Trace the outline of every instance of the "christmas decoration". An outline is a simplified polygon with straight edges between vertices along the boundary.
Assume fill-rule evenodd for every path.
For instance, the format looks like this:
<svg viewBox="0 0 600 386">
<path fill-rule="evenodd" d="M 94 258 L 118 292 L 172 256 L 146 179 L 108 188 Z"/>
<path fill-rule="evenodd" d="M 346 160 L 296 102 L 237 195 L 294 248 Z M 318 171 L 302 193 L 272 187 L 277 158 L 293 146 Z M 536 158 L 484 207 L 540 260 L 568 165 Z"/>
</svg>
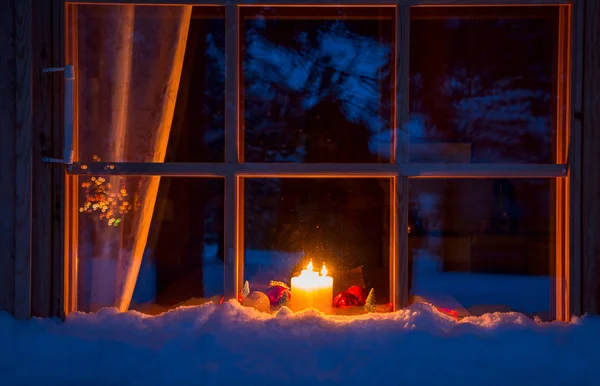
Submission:
<svg viewBox="0 0 600 386">
<path fill-rule="evenodd" d="M 84 190 L 85 199 L 82 206 L 78 209 L 82 213 L 98 213 L 98 217 L 100 221 L 106 221 L 108 226 L 119 226 L 123 220 L 123 217 L 133 210 L 138 210 L 140 205 L 138 194 L 134 194 L 133 198 L 133 203 L 129 201 L 129 194 L 125 185 L 125 178 L 119 177 L 119 186 L 115 186 L 103 177 L 97 177 L 93 176 L 88 179 L 81 182 L 81 186 Z M 94 155 L 93 160 L 97 162 L 101 160 L 98 156 Z M 138 184 L 138 191 L 141 186 L 141 178 Z"/>
<path fill-rule="evenodd" d="M 273 309 L 278 309 L 280 306 L 280 302 L 283 295 L 285 294 L 288 301 L 291 299 L 291 293 L 289 287 L 285 283 L 276 281 L 271 281 L 267 290 L 266 293 L 270 301 L 271 307 Z"/>
<path fill-rule="evenodd" d="M 365 305 L 367 295 L 364 288 L 360 286 L 356 285 L 351 287 L 346 291 L 352 294 L 356 297 L 358 301 L 358 305 Z"/>
<path fill-rule="evenodd" d="M 242 303 L 244 297 L 245 298 L 242 293 L 239 293 L 237 299 L 239 303 Z M 225 298 L 223 295 L 220 300 L 219 304 L 223 304 L 225 300 Z"/>
<path fill-rule="evenodd" d="M 290 299 L 288 293 L 291 293 L 288 291 L 284 291 L 281 297 L 277 306 L 277 310 L 278 309 L 284 306 L 289 308 L 290 306 Z"/>
<path fill-rule="evenodd" d="M 355 295 L 349 292 L 345 291 L 344 291 L 335 296 L 333 300 L 333 306 L 339 308 L 344 308 L 348 307 L 357 306 L 358 304 L 358 300 Z"/>
<path fill-rule="evenodd" d="M 250 292 L 249 283 L 248 281 L 245 281 L 244 284 L 242 291 L 239 297 L 240 300 L 239 301 L 241 302 L 247 297 Z"/>
<path fill-rule="evenodd" d="M 313 264 L 311 259 L 305 269 L 301 271 L 299 276 L 291 277 L 291 291 L 294 295 L 291 306 L 294 312 L 312 308 L 322 312 L 327 313 L 331 310 L 333 293 L 333 278 L 327 275 L 328 271 L 324 263 L 320 273 L 313 270 Z"/>
<path fill-rule="evenodd" d="M 368 295 L 365 303 L 364 308 L 367 312 L 375 312 L 376 308 L 375 290 L 371 289 Z"/>
<path fill-rule="evenodd" d="M 434 307 L 440 312 L 446 314 L 454 318 L 454 319 L 458 319 L 459 318 L 458 313 L 457 311 L 451 309 L 439 307 Z"/>
<path fill-rule="evenodd" d="M 269 299 L 265 293 L 258 291 L 252 291 L 243 299 L 242 304 L 243 306 L 255 308 L 257 310 L 261 312 L 270 312 L 270 303 Z"/>
</svg>

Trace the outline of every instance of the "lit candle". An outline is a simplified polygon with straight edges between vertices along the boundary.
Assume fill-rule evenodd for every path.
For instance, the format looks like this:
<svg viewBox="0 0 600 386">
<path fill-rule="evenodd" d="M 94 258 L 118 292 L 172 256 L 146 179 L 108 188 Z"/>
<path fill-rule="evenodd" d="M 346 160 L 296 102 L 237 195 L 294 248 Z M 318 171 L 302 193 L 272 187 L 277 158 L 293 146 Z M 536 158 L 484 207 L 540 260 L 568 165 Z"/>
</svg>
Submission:
<svg viewBox="0 0 600 386">
<path fill-rule="evenodd" d="M 292 311 L 298 311 L 310 308 L 315 308 L 320 311 L 326 313 L 330 311 L 331 307 L 333 291 L 333 278 L 327 275 L 327 270 L 324 264 L 321 273 L 319 277 L 319 272 L 313 271 L 312 261 L 308 264 L 306 269 L 301 271 L 300 276 L 291 278 L 291 291 L 293 295 L 290 303 Z"/>
<path fill-rule="evenodd" d="M 328 271 L 324 263 L 321 271 L 321 275 L 319 278 L 319 285 L 317 289 L 316 288 L 317 294 L 315 297 L 315 308 L 325 313 L 331 313 L 333 294 L 333 279 L 331 276 L 327 276 Z"/>
</svg>

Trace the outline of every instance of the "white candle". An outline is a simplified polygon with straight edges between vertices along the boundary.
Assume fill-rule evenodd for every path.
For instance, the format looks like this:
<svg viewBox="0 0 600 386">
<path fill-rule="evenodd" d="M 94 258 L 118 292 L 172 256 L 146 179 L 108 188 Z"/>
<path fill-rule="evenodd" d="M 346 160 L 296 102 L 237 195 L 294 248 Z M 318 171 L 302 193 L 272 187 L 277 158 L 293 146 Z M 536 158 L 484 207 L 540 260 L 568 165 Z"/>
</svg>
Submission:
<svg viewBox="0 0 600 386">
<path fill-rule="evenodd" d="M 318 272 L 313 271 L 312 261 L 308 264 L 307 269 L 301 271 L 300 276 L 291 278 L 291 293 L 292 291 L 291 308 L 294 312 L 310 308 L 315 308 L 320 311 L 325 313 L 330 312 L 333 293 L 333 278 L 327 275 L 327 270 L 324 264 L 320 277 Z"/>
</svg>

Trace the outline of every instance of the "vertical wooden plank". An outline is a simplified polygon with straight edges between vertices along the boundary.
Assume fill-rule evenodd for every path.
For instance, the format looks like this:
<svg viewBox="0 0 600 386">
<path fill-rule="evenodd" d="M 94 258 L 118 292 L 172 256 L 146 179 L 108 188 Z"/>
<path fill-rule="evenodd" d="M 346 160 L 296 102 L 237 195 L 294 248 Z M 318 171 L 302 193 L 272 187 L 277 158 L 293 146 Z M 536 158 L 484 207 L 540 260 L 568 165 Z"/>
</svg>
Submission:
<svg viewBox="0 0 600 386">
<path fill-rule="evenodd" d="M 31 195 L 32 199 L 32 209 L 31 290 L 31 316 L 51 317 L 52 273 L 52 223 L 51 214 L 52 206 L 51 202 L 52 194 L 52 164 L 42 162 L 42 157 L 54 157 L 59 153 L 54 151 L 52 137 L 52 102 L 53 98 L 51 85 L 53 78 L 62 79 L 62 73 L 50 74 L 42 73 L 43 68 L 62 65 L 52 62 L 52 1 L 42 0 L 31 0 L 32 38 L 32 105 L 35 112 L 33 116 L 32 139 L 32 154 L 31 177 L 33 182 Z"/>
<path fill-rule="evenodd" d="M 396 88 L 395 137 L 395 163 L 408 163 L 408 137 L 409 107 L 409 73 L 410 41 L 410 6 L 397 6 L 396 11 Z M 408 178 L 398 175 L 392 185 L 392 197 L 395 197 L 395 202 L 392 208 L 396 217 L 391 223 L 395 223 L 393 236 L 391 240 L 393 253 L 390 268 L 392 278 L 391 295 L 394 311 L 408 305 L 409 290 L 408 233 Z"/>
<path fill-rule="evenodd" d="M 583 307 L 582 312 L 600 314 L 600 224 L 598 220 L 600 216 L 600 1 L 594 0 L 586 0 L 585 5 L 584 55 L 583 92 L 583 176 L 582 181 L 583 209 L 583 236 L 582 275 Z"/>
<path fill-rule="evenodd" d="M 238 107 L 239 69 L 239 11 L 238 6 L 231 4 L 226 6 L 225 26 L 226 30 L 225 43 L 225 155 L 225 162 L 233 166 L 225 179 L 225 201 L 224 205 L 225 225 L 224 249 L 225 253 L 224 260 L 224 289 L 226 298 L 238 298 L 240 273 L 243 277 L 242 251 L 239 245 L 240 236 L 239 232 L 240 228 L 239 211 L 244 202 L 240 203 L 240 179 L 235 173 L 235 166 L 238 162 L 240 157 Z"/>
<path fill-rule="evenodd" d="M 551 202 L 552 224 L 554 231 L 552 240 L 554 245 L 550 257 L 554 275 L 554 287 L 552 292 L 553 308 L 555 319 L 565 321 L 569 318 L 569 261 L 568 235 L 569 231 L 568 224 L 569 209 L 568 204 L 568 183 L 566 179 L 559 178 L 554 181 L 553 198 Z M 568 6 L 559 7 L 557 54 L 556 72 L 557 80 L 556 106 L 555 111 L 556 128 L 555 145 L 556 163 L 563 164 L 567 162 L 567 153 L 569 133 L 569 121 L 567 117 L 569 109 L 569 80 L 570 40 L 570 10 Z"/>
<path fill-rule="evenodd" d="M 0 4 L 0 187 L 0 210 L 2 214 L 0 218 L 0 309 L 14 314 L 14 295 L 15 283 L 14 279 L 15 237 L 14 226 L 15 214 L 14 210 L 15 194 L 14 184 L 15 178 L 15 101 L 16 97 L 15 72 L 15 50 L 14 17 L 13 1 L 5 1 Z"/>
<path fill-rule="evenodd" d="M 15 21 L 16 63 L 16 136 L 15 156 L 16 160 L 15 185 L 16 194 L 15 207 L 15 294 L 14 316 L 19 319 L 25 319 L 30 316 L 31 306 L 31 186 L 32 146 L 32 89 L 31 26 L 31 0 L 16 0 L 14 9 Z"/>
<path fill-rule="evenodd" d="M 237 190 L 236 194 L 237 210 L 235 215 L 236 217 L 236 242 L 235 246 L 236 256 L 236 270 L 235 268 L 236 276 L 235 280 L 236 284 L 236 293 L 239 293 L 243 287 L 244 269 L 244 255 L 245 251 L 244 236 L 245 212 L 244 206 L 245 204 L 245 179 L 241 177 L 237 177 Z"/>
<path fill-rule="evenodd" d="M 63 165 L 53 165 L 51 181 L 51 227 L 52 231 L 51 268 L 52 283 L 51 294 L 51 316 L 65 318 L 65 299 L 64 295 L 65 283 L 65 252 L 64 248 L 65 230 L 64 212 L 65 208 L 65 171 Z M 52 7 L 51 11 L 52 17 L 51 29 L 52 39 L 52 62 L 56 67 L 65 64 L 65 7 L 64 0 L 52 0 Z M 64 142 L 62 137 L 63 127 L 63 83 L 63 79 L 53 78 L 52 83 L 52 111 L 51 132 L 52 148 L 56 155 L 56 149 L 61 149 Z"/>
<path fill-rule="evenodd" d="M 224 215 L 225 233 L 224 242 L 225 246 L 224 267 L 224 295 L 226 299 L 236 299 L 237 295 L 240 291 L 240 283 L 243 277 L 243 251 L 242 236 L 240 229 L 243 225 L 243 219 L 240 218 L 240 214 L 243 213 L 243 178 L 235 175 L 234 173 L 229 173 L 225 179 L 225 190 Z"/>
<path fill-rule="evenodd" d="M 570 134 L 568 156 L 569 167 L 568 184 L 569 219 L 569 236 L 568 240 L 569 250 L 569 295 L 570 309 L 569 315 L 582 315 L 581 292 L 581 258 L 582 230 L 581 226 L 582 214 L 581 207 L 582 203 L 581 190 L 582 146 L 581 115 L 582 111 L 583 75 L 583 55 L 584 5 L 584 0 L 573 0 L 571 8 L 571 23 L 570 27 L 571 35 L 570 64 L 570 81 L 569 112 Z"/>
<path fill-rule="evenodd" d="M 64 192 L 56 192 L 64 199 L 64 205 L 61 212 L 63 217 L 63 252 L 62 275 L 63 279 L 62 286 L 62 313 L 65 315 L 77 309 L 78 299 L 78 249 L 77 238 L 78 232 L 77 223 L 79 212 L 72 208 L 78 208 L 78 176 L 65 176 L 63 168 L 61 171 L 64 177 Z M 78 31 L 77 4 L 64 5 L 65 20 L 64 27 L 65 31 L 64 40 L 64 56 L 67 63 L 73 65 L 75 70 L 73 105 L 75 113 L 73 120 L 73 143 L 74 157 L 78 160 L 78 117 L 77 113 L 78 109 Z M 62 121 L 57 139 L 62 144 Z M 64 104 L 63 100 L 59 99 L 60 109 L 62 113 Z"/>
</svg>

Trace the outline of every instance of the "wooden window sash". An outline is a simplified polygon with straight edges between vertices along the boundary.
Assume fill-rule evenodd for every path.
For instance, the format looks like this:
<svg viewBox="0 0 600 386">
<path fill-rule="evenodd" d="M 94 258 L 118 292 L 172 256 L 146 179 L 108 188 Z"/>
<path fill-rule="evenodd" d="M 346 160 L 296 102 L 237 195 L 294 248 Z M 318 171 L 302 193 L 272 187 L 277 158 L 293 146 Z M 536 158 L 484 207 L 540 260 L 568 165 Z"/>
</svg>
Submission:
<svg viewBox="0 0 600 386">
<path fill-rule="evenodd" d="M 78 175 L 92 174 L 142 176 L 225 178 L 225 296 L 234 299 L 241 288 L 243 275 L 244 231 L 243 226 L 244 178 L 390 178 L 391 215 L 390 220 L 390 294 L 395 310 L 408 304 L 408 261 L 407 238 L 408 178 L 557 178 L 556 202 L 557 240 L 556 246 L 557 279 L 570 277 L 574 272 L 570 269 L 569 254 L 580 256 L 577 247 L 573 247 L 573 237 L 578 237 L 579 232 L 569 232 L 569 210 L 574 210 L 568 192 L 580 193 L 569 174 L 569 165 L 574 166 L 577 174 L 582 166 L 567 157 L 567 144 L 572 152 L 577 153 L 577 144 L 565 143 L 570 136 L 570 83 L 560 81 L 559 92 L 565 98 L 558 103 L 567 104 L 563 125 L 559 124 L 557 149 L 559 155 L 556 164 L 433 164 L 408 163 L 408 142 L 406 133 L 398 129 L 393 139 L 394 148 L 391 163 L 363 164 L 259 163 L 243 163 L 243 133 L 240 128 L 240 63 L 239 6 L 260 6 L 252 0 L 237 1 L 221 0 L 212 1 L 180 0 L 170 2 L 166 0 L 83 0 L 66 4 L 113 4 L 166 5 L 185 4 L 226 6 L 226 52 L 225 163 L 113 163 L 109 162 L 87 163 L 77 162 L 67 167 L 68 180 L 72 181 Z M 315 4 L 316 0 L 287 0 L 272 6 L 396 6 L 396 64 L 394 77 L 396 102 L 393 119 L 394 127 L 402 127 L 408 120 L 408 73 L 410 14 L 410 6 L 467 6 L 570 5 L 572 0 L 348 0 L 344 1 L 322 0 Z M 556 279 L 555 297 L 555 314 L 558 320 L 567 320 L 575 295 L 568 290 L 575 284 Z M 65 288 L 70 287 L 71 295 L 66 312 L 74 310 L 76 306 L 76 273 L 68 263 L 65 272 Z M 564 7 L 561 16 L 561 37 L 572 28 L 570 7 Z M 570 74 L 571 57 L 570 44 L 561 45 L 567 58 L 566 65 Z M 66 233 L 72 233 L 75 221 L 66 214 Z M 66 202 L 73 199 L 73 182 L 67 183 Z M 576 63 L 574 81 L 580 82 L 581 63 Z M 581 34 L 575 34 L 572 43 L 577 50 L 581 44 Z M 73 250 L 74 242 L 65 235 L 66 244 Z M 577 17 L 581 18 L 581 7 L 577 7 Z"/>
</svg>

